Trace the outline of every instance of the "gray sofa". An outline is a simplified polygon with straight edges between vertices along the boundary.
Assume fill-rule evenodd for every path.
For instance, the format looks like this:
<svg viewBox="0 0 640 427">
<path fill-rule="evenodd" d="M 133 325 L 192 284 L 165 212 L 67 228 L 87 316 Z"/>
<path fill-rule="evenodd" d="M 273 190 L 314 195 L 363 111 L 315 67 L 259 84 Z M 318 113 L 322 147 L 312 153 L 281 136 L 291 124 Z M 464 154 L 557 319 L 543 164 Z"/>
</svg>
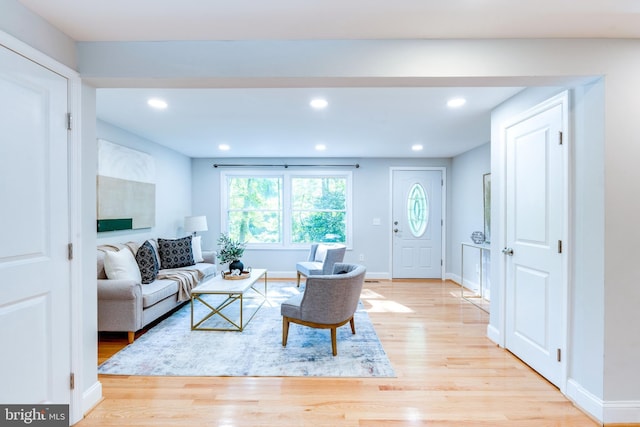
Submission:
<svg viewBox="0 0 640 427">
<path fill-rule="evenodd" d="M 105 256 L 107 251 L 128 250 L 134 254 L 142 243 L 129 242 L 124 244 L 98 246 L 97 254 L 98 331 L 108 331 L 127 332 L 129 344 L 135 340 L 135 332 L 177 307 L 186 301 L 184 292 L 180 293 L 180 282 L 171 278 L 162 277 L 167 275 L 160 269 L 158 277 L 150 283 L 144 285 L 140 280 L 132 279 L 109 279 L 105 270 Z M 191 276 L 198 277 L 199 283 L 216 274 L 216 253 L 212 251 L 202 251 L 202 258 L 205 260 L 194 265 L 163 271 L 170 271 L 173 275 L 181 270 L 192 271 Z M 157 251 L 157 242 L 153 239 L 148 240 L 154 243 Z M 183 301 L 178 297 L 182 293 Z"/>
</svg>

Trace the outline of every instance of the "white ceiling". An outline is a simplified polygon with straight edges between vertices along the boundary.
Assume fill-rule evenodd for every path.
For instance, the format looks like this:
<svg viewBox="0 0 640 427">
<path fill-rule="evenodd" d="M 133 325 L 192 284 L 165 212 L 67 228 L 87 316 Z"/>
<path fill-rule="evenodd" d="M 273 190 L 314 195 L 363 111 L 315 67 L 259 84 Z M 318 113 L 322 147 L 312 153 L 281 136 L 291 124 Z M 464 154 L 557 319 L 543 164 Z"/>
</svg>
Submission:
<svg viewBox="0 0 640 427">
<path fill-rule="evenodd" d="M 19 0 L 24 4 L 77 41 L 231 40 L 367 39 L 434 38 L 525 38 L 551 37 L 599 37 L 640 38 L 640 1 L 634 0 L 359 0 L 107 0 Z"/>
<path fill-rule="evenodd" d="M 490 131 L 490 109 L 522 88 L 334 88 L 312 89 L 300 88 L 280 89 L 260 89 L 102 89 L 98 91 L 97 111 L 101 119 L 192 157 L 412 157 L 451 157 L 489 141 Z M 169 107 L 160 111 L 149 108 L 146 102 L 151 96 L 167 100 Z M 308 103 L 316 96 L 324 97 L 330 104 L 325 110 L 313 110 Z M 465 96 L 468 104 L 456 110 L 446 107 L 447 99 Z M 422 144 L 425 150 L 417 153 L 410 150 L 413 144 Z M 232 147 L 228 152 L 219 151 L 218 146 L 223 143 Z M 326 144 L 326 150 L 320 153 L 314 149 L 317 144 Z"/>
<path fill-rule="evenodd" d="M 148 139 L 170 147 L 191 157 L 315 157 L 450 157 L 487 142 L 490 135 L 489 116 L 491 109 L 523 88 L 486 88 L 384 88 L 190 89 L 99 89 L 97 110 L 99 118 Z M 455 38 L 536 38 L 565 37 L 640 38 L 640 0 L 540 0 L 532 1 L 494 0 L 274 0 L 264 1 L 224 0 L 18 0 L 74 39 L 82 41 L 241 40 L 386 39 Z M 331 103 L 325 111 L 312 111 L 308 105 L 310 97 L 322 95 Z M 151 111 L 145 101 L 152 96 L 164 98 L 170 105 L 165 111 Z M 454 96 L 465 96 L 469 102 L 458 110 L 446 109 L 446 100 Z M 409 148 L 417 142 L 426 148 L 418 155 Z M 313 149 L 317 143 L 324 143 L 328 149 L 320 154 Z M 232 149 L 225 153 L 217 149 L 219 143 L 228 143 Z"/>
</svg>

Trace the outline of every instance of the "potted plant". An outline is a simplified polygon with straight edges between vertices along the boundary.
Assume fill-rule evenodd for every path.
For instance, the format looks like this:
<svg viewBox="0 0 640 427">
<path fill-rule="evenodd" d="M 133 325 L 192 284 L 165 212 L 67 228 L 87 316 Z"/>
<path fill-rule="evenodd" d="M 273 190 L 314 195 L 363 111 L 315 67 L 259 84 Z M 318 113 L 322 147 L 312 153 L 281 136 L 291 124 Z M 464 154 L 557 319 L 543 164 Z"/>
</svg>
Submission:
<svg viewBox="0 0 640 427">
<path fill-rule="evenodd" d="M 224 264 L 229 263 L 229 273 L 231 273 L 235 270 L 239 270 L 241 275 L 244 270 L 244 266 L 240 259 L 244 252 L 247 243 L 231 239 L 229 235 L 225 233 L 221 233 L 220 237 L 218 238 L 217 243 L 220 248 L 217 257 Z"/>
</svg>

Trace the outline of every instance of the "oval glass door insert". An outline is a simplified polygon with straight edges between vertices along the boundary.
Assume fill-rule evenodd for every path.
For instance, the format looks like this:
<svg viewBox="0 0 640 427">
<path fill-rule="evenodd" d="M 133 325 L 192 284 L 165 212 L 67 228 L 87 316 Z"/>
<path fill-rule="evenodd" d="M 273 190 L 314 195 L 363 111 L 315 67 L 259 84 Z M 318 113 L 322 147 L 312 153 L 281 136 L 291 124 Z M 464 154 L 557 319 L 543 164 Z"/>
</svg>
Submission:
<svg viewBox="0 0 640 427">
<path fill-rule="evenodd" d="M 423 235 L 427 228 L 429 217 L 429 201 L 426 193 L 422 185 L 418 183 L 414 183 L 408 194 L 407 207 L 407 216 L 409 227 L 413 236 L 418 237 Z"/>
</svg>

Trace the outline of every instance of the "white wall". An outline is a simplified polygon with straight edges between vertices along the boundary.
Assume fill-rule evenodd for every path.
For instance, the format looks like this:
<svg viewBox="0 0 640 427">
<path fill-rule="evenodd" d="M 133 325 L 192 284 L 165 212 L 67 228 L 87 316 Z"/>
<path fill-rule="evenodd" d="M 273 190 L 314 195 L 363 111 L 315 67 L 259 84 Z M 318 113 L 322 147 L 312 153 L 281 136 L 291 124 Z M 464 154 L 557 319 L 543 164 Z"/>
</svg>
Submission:
<svg viewBox="0 0 640 427">
<path fill-rule="evenodd" d="M 605 268 L 604 264 L 605 238 L 604 230 L 602 226 L 605 222 L 604 183 L 604 115 L 605 83 L 602 78 L 594 83 L 576 88 L 570 101 L 574 117 L 572 129 L 574 142 L 573 149 L 574 156 L 572 166 L 573 191 L 572 240 L 570 246 L 574 252 L 574 264 L 570 268 L 571 287 L 570 312 L 570 339 L 573 355 L 569 368 L 570 385 L 592 390 L 594 395 L 600 397 L 604 396 L 604 377 L 593 373 L 604 371 L 605 337 Z M 611 284 L 611 289 L 617 285 Z"/>
<path fill-rule="evenodd" d="M 451 222 L 449 227 L 450 243 L 448 250 L 449 267 L 447 271 L 451 279 L 460 284 L 461 264 L 461 242 L 472 242 L 470 236 L 475 231 L 484 231 L 483 175 L 491 172 L 491 147 L 488 142 L 478 147 L 452 158 L 451 175 Z M 464 279 L 470 286 L 479 284 L 480 279 L 476 266 L 480 261 L 477 249 L 466 248 L 465 253 L 465 264 Z"/>
<path fill-rule="evenodd" d="M 367 276 L 371 278 L 390 278 L 390 239 L 391 231 L 390 208 L 390 167 L 411 166 L 421 167 L 434 166 L 450 168 L 450 159 L 339 159 L 286 159 L 290 163 L 360 164 L 360 169 L 348 168 L 353 174 L 353 247 L 345 254 L 345 261 L 363 264 L 367 267 Z M 214 163 L 276 164 L 282 159 L 193 159 L 193 210 L 195 214 L 204 214 L 208 217 L 209 231 L 203 234 L 203 248 L 216 249 L 215 242 L 220 232 L 220 209 L 218 201 L 220 196 L 220 176 L 221 168 L 213 168 Z M 304 250 L 247 250 L 243 259 L 246 265 L 265 267 L 276 275 L 295 276 L 295 263 L 304 259 L 308 253 Z M 372 225 L 373 218 L 380 218 L 381 226 Z M 364 256 L 365 261 L 359 261 L 360 253 Z"/>
<path fill-rule="evenodd" d="M 122 145 L 151 155 L 155 161 L 156 177 L 156 219 L 155 226 L 149 229 L 115 231 L 98 233 L 97 244 L 114 243 L 123 243 L 129 241 L 142 241 L 149 238 L 173 238 L 186 236 L 183 230 L 184 217 L 191 215 L 191 159 L 172 150 L 149 141 L 103 121 L 97 120 L 97 138 L 104 139 L 116 144 Z"/>
<path fill-rule="evenodd" d="M 39 16 L 34 14 L 27 8 L 16 0 L 0 0 L 0 29 L 36 49 L 46 54 L 61 63 L 73 69 L 77 69 L 76 56 L 76 48 L 75 41 L 51 25 Z"/>
<path fill-rule="evenodd" d="M 82 149 L 81 173 L 82 179 L 80 186 L 82 205 L 82 249 L 83 253 L 82 280 L 83 318 L 82 323 L 83 348 L 82 375 L 78 375 L 78 381 L 83 388 L 83 404 L 82 413 L 84 413 L 101 400 L 102 394 L 96 368 L 98 335 L 97 328 L 97 301 L 96 268 L 94 264 L 96 241 L 96 187 L 95 183 L 97 159 L 96 128 L 96 120 L 82 120 Z M 82 90 L 82 117 L 95 117 L 96 111 L 96 90 L 84 84 Z"/>
</svg>

